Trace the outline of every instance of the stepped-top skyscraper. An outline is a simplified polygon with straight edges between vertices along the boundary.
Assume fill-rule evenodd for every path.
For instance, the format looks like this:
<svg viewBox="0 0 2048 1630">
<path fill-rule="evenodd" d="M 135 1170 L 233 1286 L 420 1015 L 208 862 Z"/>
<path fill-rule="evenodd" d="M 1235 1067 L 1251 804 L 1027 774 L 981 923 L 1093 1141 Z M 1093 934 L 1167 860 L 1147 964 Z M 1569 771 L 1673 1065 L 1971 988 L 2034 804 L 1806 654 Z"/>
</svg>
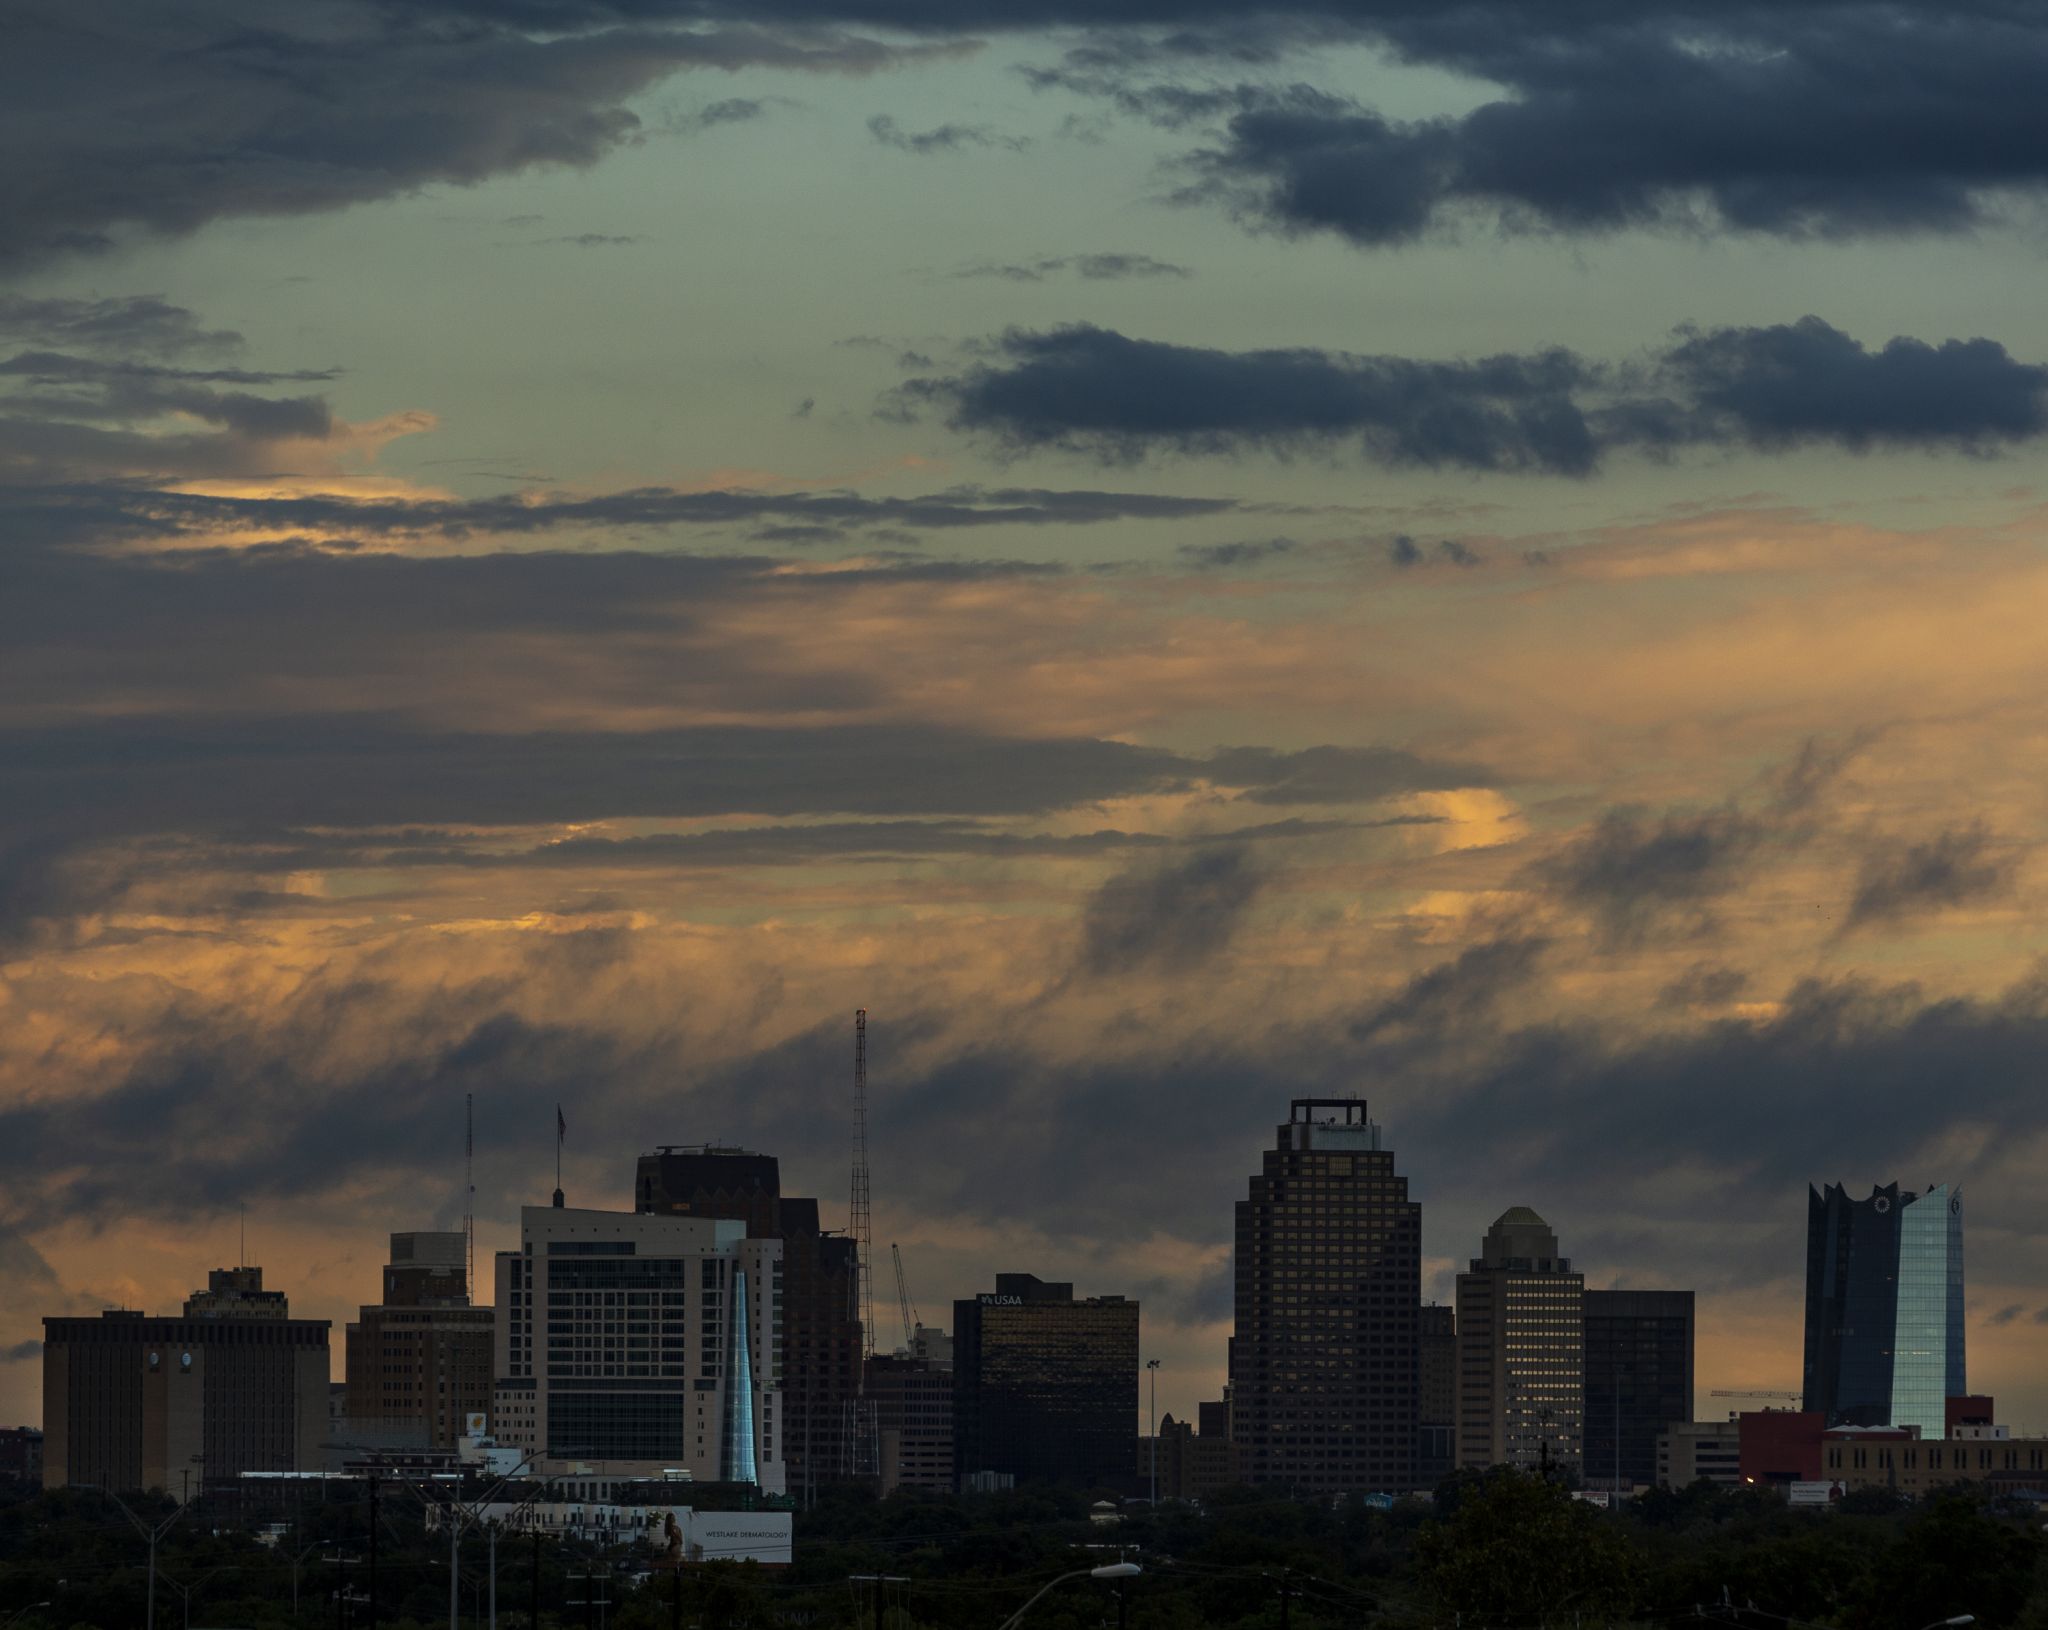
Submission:
<svg viewBox="0 0 2048 1630">
<path fill-rule="evenodd" d="M 1246 1482 L 1287 1484 L 1304 1492 L 1402 1492 L 1416 1487 L 1420 1278 L 1420 1212 L 1361 1099 L 1296 1099 L 1236 1213 L 1235 1339 L 1232 1350 L 1234 1433 Z"/>
<path fill-rule="evenodd" d="M 1918 1426 L 1925 1438 L 1946 1435 L 1946 1399 L 1966 1395 L 1962 1210 L 1961 1191 L 1944 1183 L 1917 1194 L 1892 1183 L 1857 1201 L 1836 1184 L 1810 1193 L 1804 1360 L 1804 1407 L 1835 1425 Z"/>
</svg>

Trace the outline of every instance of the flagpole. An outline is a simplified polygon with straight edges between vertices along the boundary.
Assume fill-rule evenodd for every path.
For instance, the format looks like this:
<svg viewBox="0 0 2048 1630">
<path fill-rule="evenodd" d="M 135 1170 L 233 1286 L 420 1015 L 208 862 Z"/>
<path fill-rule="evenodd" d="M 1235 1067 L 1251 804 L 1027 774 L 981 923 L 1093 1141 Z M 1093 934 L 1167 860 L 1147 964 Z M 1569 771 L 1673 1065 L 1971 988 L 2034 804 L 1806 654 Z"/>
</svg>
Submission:
<svg viewBox="0 0 2048 1630">
<path fill-rule="evenodd" d="M 561 1209 L 564 1205 L 564 1196 L 561 1184 L 562 1156 L 562 1148 L 566 1133 L 566 1122 L 558 1103 L 557 1115 L 556 1185 L 552 1197 L 554 1208 Z"/>
</svg>

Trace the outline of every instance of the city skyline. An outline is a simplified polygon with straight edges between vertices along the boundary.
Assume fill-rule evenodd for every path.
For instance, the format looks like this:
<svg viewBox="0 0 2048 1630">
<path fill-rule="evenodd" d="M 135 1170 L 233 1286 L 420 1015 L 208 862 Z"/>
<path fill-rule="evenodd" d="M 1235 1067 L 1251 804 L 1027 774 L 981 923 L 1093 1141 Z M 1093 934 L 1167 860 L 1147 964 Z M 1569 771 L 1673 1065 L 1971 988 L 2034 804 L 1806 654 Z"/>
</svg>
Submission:
<svg viewBox="0 0 2048 1630">
<path fill-rule="evenodd" d="M 792 1226 L 792 1216 L 798 1233 L 790 1236 L 794 1245 L 802 1245 L 805 1228 L 823 1227 L 822 1239 L 847 1240 L 845 1230 L 836 1227 L 828 1218 L 820 1218 L 818 1202 L 808 1199 L 792 1200 L 784 1198 L 778 1202 L 778 1181 L 775 1172 L 781 1161 L 777 1155 L 748 1149 L 738 1144 L 713 1144 L 692 1146 L 664 1145 L 654 1154 L 643 1153 L 634 1157 L 634 1178 L 627 1186 L 623 1197 L 611 1197 L 617 1202 L 585 1206 L 571 1196 L 565 1201 L 557 1195 L 557 1206 L 565 1202 L 572 1213 L 581 1212 L 594 1216 L 615 1216 L 628 1219 L 649 1214 L 691 1213 L 705 1217 L 724 1217 L 744 1220 L 755 1216 L 764 1203 L 768 1209 L 763 1215 L 775 1219 L 780 1205 L 779 1219 L 750 1226 L 750 1236 L 755 1226 L 767 1229 L 765 1237 L 782 1238 L 780 1230 Z M 1713 1330 L 1707 1327 L 1695 1327 L 1691 1308 L 1697 1293 L 1689 1288 L 1680 1290 L 1667 1286 L 1618 1285 L 1613 1287 L 1596 1286 L 1589 1281 L 1597 1276 L 1573 1272 L 1573 1264 L 1559 1257 L 1555 1271 L 1570 1276 L 1575 1286 L 1583 1282 L 1587 1317 L 1592 1315 L 1596 1298 L 1607 1298 L 1603 1306 L 1610 1308 L 1625 1308 L 1637 1305 L 1658 1306 L 1661 1312 L 1674 1298 L 1682 1299 L 1684 1306 L 1685 1351 L 1690 1354 L 1697 1342 L 1712 1347 Z M 1206 1395 L 1222 1394 L 1231 1378 L 1228 1354 L 1231 1340 L 1238 1328 L 1236 1320 L 1226 1319 L 1218 1326 L 1207 1327 L 1213 1330 L 1220 1329 L 1224 1357 L 1213 1365 L 1204 1365 L 1198 1353 L 1192 1363 L 1182 1363 L 1167 1370 L 1168 1399 L 1177 1399 L 1182 1392 L 1205 1395 L 1184 1408 L 1176 1402 L 1158 1404 L 1161 1417 L 1176 1415 L 1191 1421 L 1199 1409 L 1210 1407 L 1204 1400 Z M 1338 1143 L 1329 1147 L 1381 1149 L 1383 1132 L 1379 1124 L 1367 1119 L 1369 1107 L 1365 1099 L 1333 1098 L 1325 1099 L 1294 1100 L 1293 1111 L 1294 1116 L 1313 1115 L 1317 1107 L 1337 1112 L 1339 1121 L 1318 1123 L 1325 1138 L 1336 1135 Z M 1739 1405 L 1731 1404 L 1725 1407 L 1717 1401 L 1716 1394 L 1726 1394 L 1730 1399 L 1798 1396 L 1786 1389 L 1768 1386 L 1728 1385 L 1748 1378 L 1715 1372 L 1710 1365 L 1701 1364 L 1692 1389 L 1692 1417 L 1703 1422 L 1716 1420 L 1725 1414 L 1731 1415 Z M 1946 1267 L 1937 1268 L 1936 1278 L 1946 1273 L 1944 1310 L 1941 1316 L 1951 1330 L 1956 1328 L 1953 1313 L 1961 1289 L 1960 1196 L 1952 1198 L 1947 1185 L 1929 1185 L 1924 1197 L 1937 1203 L 1952 1238 L 1947 1244 L 1927 1247 L 1929 1251 L 1946 1254 Z M 1505 1240 L 1526 1241 L 1532 1251 L 1539 1243 L 1552 1252 L 1558 1249 L 1557 1238 L 1547 1221 L 1525 1206 L 1515 1205 L 1495 1219 L 1487 1230 L 1483 1245 L 1488 1250 L 1507 1250 Z M 1799 1342 L 1810 1346 L 1816 1319 L 1821 1316 L 1814 1311 L 1815 1298 L 1823 1295 L 1821 1281 L 1817 1278 L 1820 1225 L 1815 1219 L 1826 1214 L 1818 1191 L 1810 1189 L 1808 1257 L 1803 1278 L 1803 1294 L 1808 1308 L 1796 1331 Z M 1455 1310 L 1463 1293 L 1463 1283 L 1478 1276 L 1482 1263 L 1476 1256 L 1461 1269 L 1452 1266 L 1445 1277 L 1452 1293 L 1440 1300 L 1426 1274 L 1415 1306 L 1422 1308 L 1443 1308 L 1446 1312 Z M 1997 1389 L 1980 1378 L 1964 1379 L 1960 1354 L 1950 1363 L 1947 1374 L 1921 1388 L 1936 1400 L 1931 1407 L 1938 1412 L 1945 1397 L 1960 1396 L 1963 1392 L 1992 1393 Z M 357 1318 L 381 1311 L 374 1295 L 364 1295 L 360 1304 L 332 1319 L 335 1333 L 333 1344 L 334 1379 L 338 1385 L 345 1379 L 346 1371 L 342 1361 L 343 1355 L 342 1331 L 347 1330 L 350 1344 L 354 1343 Z M 885 1294 L 877 1304 L 875 1327 L 869 1338 L 872 1352 L 878 1355 L 904 1351 L 904 1344 L 896 1340 L 899 1329 L 894 1301 Z M 410 1250 L 412 1240 L 437 1242 L 435 1248 L 444 1251 L 452 1249 L 456 1252 L 454 1272 L 459 1281 L 462 1272 L 460 1250 L 464 1237 L 460 1230 L 442 1233 L 397 1231 L 389 1236 L 392 1251 L 400 1249 L 401 1241 L 406 1242 L 405 1249 Z M 714 1196 L 707 1187 L 709 1180 L 703 1175 L 707 1162 L 712 1165 L 723 1165 L 744 1170 L 730 1192 L 720 1191 Z M 1890 1286 L 1898 1270 L 1895 1265 L 1888 1273 L 1872 1266 L 1867 1256 L 1859 1265 L 1859 1284 L 1868 1287 L 1859 1293 L 1867 1299 L 1879 1284 Z M 1895 1200 L 1901 1193 L 1900 1184 L 1873 1184 L 1871 1199 L 1855 1203 L 1857 1211 L 1890 1210 L 1888 1196 Z M 263 1267 L 252 1265 L 245 1268 L 207 1269 L 208 1278 L 218 1292 L 222 1285 L 233 1285 L 241 1274 L 252 1273 L 258 1276 L 255 1283 L 260 1286 Z M 1565 1434 L 1554 1439 L 1560 1459 L 1578 1460 L 1580 1428 L 1575 1419 L 1569 1427 L 1559 1429 Z M 1480 1405 L 1479 1421 L 1498 1415 L 1492 1428 L 1496 1435 L 1504 1430 L 1513 1441 L 1517 1429 L 1506 1420 L 1513 1410 L 1500 1415 L 1496 1400 L 1489 1400 Z M 1842 1410 L 1839 1418 L 1851 1424 L 1867 1424 L 1875 1421 L 1878 1414 L 1888 1415 L 1892 1412 L 1884 1407 L 1858 1409 L 1853 1407 Z M 1168 1349 L 1175 1334 L 1169 1319 L 1169 1336 L 1164 1343 L 1147 1331 L 1141 1333 L 1142 1351 L 1149 1365 L 1151 1359 Z M 1823 1390 L 1818 1405 L 1815 1401 L 1810 1369 L 1808 1379 L 1804 1384 L 1808 1393 L 1807 1408 L 1819 1408 L 1826 1415 L 1834 1415 L 1836 1411 L 1829 1401 L 1834 1395 L 1831 1390 Z M 1899 1295 L 1901 1308 L 1911 1305 L 1923 1287 L 1902 1281 L 1895 1290 L 1885 1290 L 1885 1296 Z M 521 1207 L 521 1232 L 530 1229 L 533 1220 L 548 1208 L 537 1202 Z M 1326 1235 L 1331 1240 L 1343 1239 L 1342 1230 L 1353 1225 L 1343 1220 L 1341 1208 L 1329 1214 L 1332 1220 L 1319 1226 L 1326 1230 L 1333 1227 L 1341 1232 Z M 1837 1204 L 1850 1205 L 1847 1190 L 1831 1183 L 1828 1187 L 1827 1208 L 1831 1210 Z M 517 1251 L 495 1251 L 487 1244 L 479 1247 L 481 1261 L 488 1262 L 494 1258 L 502 1262 L 517 1256 Z M 1342 1136 L 1348 1128 L 1340 1122 L 1347 1111 L 1356 1119 L 1356 1126 L 1349 1129 L 1366 1139 L 1348 1144 L 1343 1143 Z M 272 1289 L 260 1295 L 280 1304 L 288 1293 L 278 1288 L 281 1278 L 272 1272 Z M 395 1259 L 382 1268 L 384 1293 L 389 1294 L 394 1273 L 401 1271 Z M 817 1269 L 804 1269 L 802 1265 L 807 1258 L 800 1254 L 797 1264 L 799 1271 L 794 1283 L 799 1286 L 806 1284 Z M 1033 1267 L 1059 1272 L 1066 1264 L 1059 1259 L 1035 1259 Z M 845 1298 L 845 1292 L 820 1282 L 817 1293 L 829 1295 L 835 1305 Z M 833 1384 L 822 1371 L 820 1378 L 809 1385 L 828 1389 L 816 1396 L 840 1396 L 829 1391 Z M 1477 1327 L 1476 1338 L 1483 1349 L 1488 1342 L 1495 1339 L 1488 1326 Z M 1408 1434 L 1412 1441 L 1419 1444 L 1422 1440 L 1418 1423 L 1423 1418 L 1419 1413 Z M 1601 1467 L 1588 1465 L 1584 1474 L 1596 1485 L 1602 1473 Z M 1927 1415 L 1929 1406 L 1916 1392 L 1911 1399 L 1921 1415 Z M 801 1403 L 790 1403 L 789 1410 L 800 1423 L 806 1406 Z M 971 1305 L 976 1296 L 946 1298 L 957 1307 Z M 1253 1238 L 1261 1238 L 1273 1226 L 1270 1222 L 1256 1225 Z M 1239 1245 L 1246 1239 L 1243 1220 L 1244 1202 L 1240 1201 Z M 1592 1350 L 1590 1345 L 1575 1352 L 1574 1363 L 1591 1362 L 1582 1355 Z M 1461 1321 L 1457 1328 L 1462 1339 L 1469 1340 L 1475 1337 Z M 1887 1346 L 1883 1365 L 1887 1378 L 1891 1373 L 1892 1360 Z M 1239 1307 L 1244 1307 L 1244 1276 L 1239 1272 Z M 1533 1264 L 1543 1275 L 1552 1271 L 1552 1264 L 1547 1261 Z M 1248 1450 L 1255 1439 L 1242 1436 L 1238 1441 L 1240 1450 Z M 1503 1453 L 1510 1462 L 1518 1462 L 1518 1454 L 1501 1451 L 1501 1445 L 1496 1442 L 1494 1449 Z M 145 1305 L 131 1310 L 146 1316 L 159 1316 Z M 242 1232 L 241 1243 L 246 1247 L 246 1218 L 237 1218 Z M 1424 1220 L 1428 1217 L 1428 1207 L 1416 1202 L 1414 1208 Z M 1385 1333 L 1373 1320 L 1367 1320 L 1374 1327 L 1367 1333 L 1384 1337 Z M 1280 1129 L 1284 1141 L 1290 1132 L 1298 1129 L 1284 1122 Z M 1480 1452 L 1473 1464 L 1490 1463 L 1491 1456 Z M 34 1412 L 23 1416 L 24 1424 L 38 1424 Z M 932 1329 L 944 1334 L 943 1327 L 921 1323 L 919 1330 Z M 311 1314 L 301 1313 L 300 1317 L 327 1318 L 325 1310 Z M 1909 1206 L 1918 1197 L 1907 1189 L 1904 1202 Z M 793 1327 L 804 1328 L 802 1318 L 792 1313 Z M 900 1249 L 900 1242 L 892 1242 L 887 1248 L 892 1255 Z M 1111 1301 L 1122 1301 L 1126 1293 L 1118 1291 L 1111 1295 Z M 478 1303 L 479 1309 L 490 1312 L 495 1304 Z M 832 1451 L 817 1449 L 822 1463 Z M 1405 1189 L 1408 1173 L 1404 1170 L 1398 1179 Z M 1143 1303 L 1142 1295 L 1130 1298 L 1134 1307 Z M 833 1476 L 840 1475 L 827 1464 L 824 1475 Z M 1148 1412 L 1153 1406 L 1149 1393 L 1143 1410 Z M 850 1286 L 851 1282 L 842 1265 L 840 1276 Z M 686 1201 L 694 1186 L 695 1196 L 694 1206 Z M 1921 1368 L 1926 1368 L 1925 1354 L 1917 1357 Z M 796 1450 L 792 1455 L 801 1465 L 802 1451 Z M 1888 1334 L 1869 1342 L 1874 1353 L 1874 1340 L 1891 1340 Z M 1368 1392 L 1382 1384 L 1376 1380 L 1368 1386 Z M 1269 1180 L 1274 1169 L 1268 1155 Z M 1054 1290 L 1071 1290 L 1071 1286 L 1054 1286 Z M 801 1361 L 792 1358 L 790 1362 L 797 1365 L 801 1374 Z M 1581 1292 L 1573 1289 L 1574 1306 Z M 818 1247 L 810 1244 L 803 1249 L 814 1252 Z M 1589 1330 L 1585 1338 L 1589 1344 L 1594 1340 Z M 1580 1383 L 1575 1374 L 1572 1384 L 1576 1388 Z M 944 1300 L 933 1298 L 937 1305 L 944 1306 Z M 241 1254 L 249 1256 L 260 1256 L 245 1250 Z M 1563 1452 L 1568 1441 L 1570 1445 L 1569 1455 Z M 1258 1210 L 1260 1202 L 1254 1201 L 1254 1212 Z M 1541 1285 L 1541 1278 L 1528 1283 Z M 423 1243 L 419 1248 L 424 1252 L 429 1248 Z M 1588 1422 L 1587 1431 L 1589 1436 L 1593 1426 Z M 2014 1415 L 2016 1419 L 2024 1421 L 2024 1415 Z M 426 1305 L 469 1305 L 430 1303 Z M 793 1213 L 786 1209 L 793 1206 L 798 1209 Z M 519 1232 L 514 1232 L 514 1242 L 519 1238 Z M 1273 1475 L 1269 1467 L 1263 1475 Z M 1254 1178 L 1255 1194 L 1259 1180 Z M 1530 1442 L 1544 1435 L 1539 1432 Z M 1333 1469 L 1331 1476 L 1340 1482 Z M 778 1324 L 783 1315 L 777 1311 Z M 1108 1292 L 1110 1286 L 1098 1287 Z M 351 1406 L 351 1415 L 358 1413 Z M 1319 1184 L 1329 1180 L 1321 1177 Z M 1168 1361 L 1161 1359 L 1162 1368 Z M 1936 1371 L 1941 1367 L 1937 1358 Z M 187 1309 L 193 1304 L 187 1299 Z M 815 1222 L 804 1220 L 817 1217 Z"/>
<path fill-rule="evenodd" d="M 2048 313 L 2038 295 L 2048 173 L 2048 11 L 2003 0 L 958 0 L 208 0 L 16 0 L 0 56 L 0 354 L 0 1424 L 35 1418 L 42 1316 L 167 1307 L 243 1253 L 337 1331 L 374 1297 L 390 1234 L 460 1227 L 469 1099 L 481 1252 L 553 1191 L 557 1105 L 570 1204 L 631 1208 L 634 1156 L 666 1139 L 764 1149 L 835 1226 L 848 1196 L 850 1015 L 872 1014 L 873 1230 L 929 1308 L 1025 1269 L 1141 1301 L 1164 1412 L 1216 1399 L 1232 1302 L 1232 1211 L 1287 1100 L 1367 1098 L 1421 1206 L 1420 1293 L 1444 1303 L 1493 1219 L 1525 1205 L 1550 1222 L 1590 1288 L 1693 1289 L 1701 1388 L 1801 1385 L 1805 1187 L 1948 1184 L 1969 1194 L 1968 1372 L 2016 1424 L 2048 1427 L 2048 1230 L 2029 1196 L 2048 1129 L 2048 814 L 2038 784 L 2048 749 Z"/>
</svg>

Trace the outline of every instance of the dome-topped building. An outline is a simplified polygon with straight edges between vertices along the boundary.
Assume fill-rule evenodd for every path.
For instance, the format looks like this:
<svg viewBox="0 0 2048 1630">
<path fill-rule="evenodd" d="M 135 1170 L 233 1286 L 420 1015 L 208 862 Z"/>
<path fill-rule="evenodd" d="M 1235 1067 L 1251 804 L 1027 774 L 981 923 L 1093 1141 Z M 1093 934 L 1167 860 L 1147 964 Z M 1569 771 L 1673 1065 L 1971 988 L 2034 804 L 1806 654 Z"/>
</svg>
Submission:
<svg viewBox="0 0 2048 1630">
<path fill-rule="evenodd" d="M 1583 1452 L 1584 1393 L 1583 1278 L 1561 1252 L 1556 1233 L 1537 1211 L 1519 1204 L 1502 1213 L 1485 1235 L 1480 1254 L 1457 1282 L 1457 1330 L 1459 1347 L 1458 1456 L 1460 1466 L 1482 1469 L 1502 1463 L 1532 1468 L 1580 1464 Z"/>
</svg>

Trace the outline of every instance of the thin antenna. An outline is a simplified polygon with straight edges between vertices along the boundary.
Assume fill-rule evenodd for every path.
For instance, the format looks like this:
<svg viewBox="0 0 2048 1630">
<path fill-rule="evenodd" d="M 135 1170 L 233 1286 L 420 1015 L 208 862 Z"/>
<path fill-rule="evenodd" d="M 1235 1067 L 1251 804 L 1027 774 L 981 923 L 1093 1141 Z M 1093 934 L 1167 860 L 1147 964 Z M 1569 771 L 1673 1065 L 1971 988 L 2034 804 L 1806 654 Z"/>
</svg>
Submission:
<svg viewBox="0 0 2048 1630">
<path fill-rule="evenodd" d="M 238 1267 L 246 1267 L 248 1263 L 248 1256 L 246 1246 L 246 1200 L 240 1204 L 240 1235 Z"/>
<path fill-rule="evenodd" d="M 474 1304 L 476 1292 L 475 1234 L 473 1164 L 473 1094 L 465 1094 L 465 1202 L 464 1225 L 466 1253 L 466 1291 Z"/>
</svg>

